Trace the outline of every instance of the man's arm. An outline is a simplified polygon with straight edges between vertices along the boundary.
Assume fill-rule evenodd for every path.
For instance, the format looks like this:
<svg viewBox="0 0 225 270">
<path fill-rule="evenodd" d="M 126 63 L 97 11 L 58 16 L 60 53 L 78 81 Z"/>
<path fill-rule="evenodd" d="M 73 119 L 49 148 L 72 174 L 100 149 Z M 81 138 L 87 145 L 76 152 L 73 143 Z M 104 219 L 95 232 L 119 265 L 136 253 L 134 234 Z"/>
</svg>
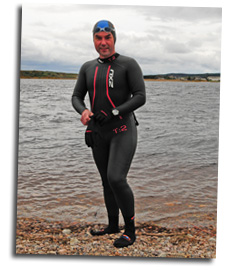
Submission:
<svg viewBox="0 0 225 270">
<path fill-rule="evenodd" d="M 75 110 L 80 114 L 86 109 L 86 106 L 84 102 L 84 99 L 87 92 L 87 90 L 85 78 L 85 70 L 84 65 L 83 65 L 80 70 L 76 84 L 74 88 L 74 91 L 72 97 L 72 104 Z"/>
<path fill-rule="evenodd" d="M 83 65 L 80 70 L 77 82 L 76 83 L 72 97 L 72 104 L 75 110 L 80 114 L 81 114 L 81 119 L 80 119 L 83 124 L 83 125 L 87 125 L 90 120 L 90 116 L 94 115 L 93 114 L 92 112 L 87 109 L 85 103 L 84 104 L 84 99 L 86 95 L 87 91 L 85 75 L 85 66 Z"/>
<path fill-rule="evenodd" d="M 122 104 L 115 109 L 119 110 L 120 115 L 123 115 L 132 112 L 146 103 L 146 97 L 145 86 L 143 76 L 141 69 L 137 62 L 133 59 L 129 62 L 128 73 L 128 79 L 129 87 L 131 91 L 132 95 L 131 99 Z"/>
</svg>

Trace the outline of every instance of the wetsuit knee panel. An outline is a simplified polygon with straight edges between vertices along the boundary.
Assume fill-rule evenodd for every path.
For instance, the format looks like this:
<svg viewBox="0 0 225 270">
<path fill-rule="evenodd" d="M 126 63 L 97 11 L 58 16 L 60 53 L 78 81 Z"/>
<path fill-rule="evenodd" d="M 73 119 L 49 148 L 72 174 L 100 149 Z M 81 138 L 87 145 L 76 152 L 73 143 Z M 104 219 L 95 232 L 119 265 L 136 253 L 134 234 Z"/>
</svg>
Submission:
<svg viewBox="0 0 225 270">
<path fill-rule="evenodd" d="M 118 175 L 114 170 L 110 172 L 108 172 L 108 182 L 111 187 L 111 188 L 116 189 L 124 188 L 123 187 L 123 185 L 126 185 L 127 181 L 125 177 L 122 176 L 124 175 Z"/>
</svg>

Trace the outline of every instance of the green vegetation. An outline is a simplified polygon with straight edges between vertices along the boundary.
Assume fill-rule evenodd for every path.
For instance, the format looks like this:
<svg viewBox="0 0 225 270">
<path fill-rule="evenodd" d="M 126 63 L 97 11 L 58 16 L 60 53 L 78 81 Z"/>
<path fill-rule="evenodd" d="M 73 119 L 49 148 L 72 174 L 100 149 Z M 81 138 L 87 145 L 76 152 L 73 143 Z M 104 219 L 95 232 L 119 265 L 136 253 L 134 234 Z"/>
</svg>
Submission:
<svg viewBox="0 0 225 270">
<path fill-rule="evenodd" d="M 20 78 L 38 79 L 77 79 L 78 74 L 57 72 L 47 71 L 38 71 L 34 70 L 30 71 L 31 70 L 27 71 L 20 71 Z"/>
</svg>

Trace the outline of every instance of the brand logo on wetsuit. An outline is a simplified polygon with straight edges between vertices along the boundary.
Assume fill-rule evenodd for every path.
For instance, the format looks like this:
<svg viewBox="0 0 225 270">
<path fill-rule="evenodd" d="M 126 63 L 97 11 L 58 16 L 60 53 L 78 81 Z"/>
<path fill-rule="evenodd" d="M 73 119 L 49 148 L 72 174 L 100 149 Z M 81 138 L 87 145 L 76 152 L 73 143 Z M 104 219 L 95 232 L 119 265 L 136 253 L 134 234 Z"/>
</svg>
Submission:
<svg viewBox="0 0 225 270">
<path fill-rule="evenodd" d="M 127 126 L 125 125 L 123 125 L 119 128 L 117 128 L 113 129 L 113 130 L 115 134 L 127 131 Z"/>
<path fill-rule="evenodd" d="M 113 84 L 114 70 L 112 69 L 110 69 L 109 76 L 109 84 L 108 82 L 109 86 L 109 87 L 113 88 Z"/>
</svg>

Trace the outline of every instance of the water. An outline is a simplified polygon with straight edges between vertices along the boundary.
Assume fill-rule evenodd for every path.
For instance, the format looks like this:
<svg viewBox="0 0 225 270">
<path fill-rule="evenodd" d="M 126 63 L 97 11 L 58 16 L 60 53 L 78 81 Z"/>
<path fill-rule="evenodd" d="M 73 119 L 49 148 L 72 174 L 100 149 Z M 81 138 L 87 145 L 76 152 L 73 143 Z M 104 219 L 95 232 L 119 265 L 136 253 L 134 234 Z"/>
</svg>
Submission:
<svg viewBox="0 0 225 270">
<path fill-rule="evenodd" d="M 139 123 L 138 147 L 128 176 L 128 180 L 134 192 L 136 208 L 136 216 L 139 221 L 158 221 L 164 218 L 181 217 L 196 216 L 196 213 L 216 213 L 217 195 L 218 151 L 219 116 L 219 98 L 220 84 L 203 82 L 146 82 L 147 103 L 136 112 Z M 103 201 L 101 181 L 92 157 L 91 150 L 84 144 L 84 134 L 85 128 L 80 121 L 80 117 L 73 109 L 71 103 L 71 97 L 75 83 L 73 80 L 22 80 L 20 93 L 19 151 L 18 168 L 18 182 L 17 215 L 21 217 L 40 217 L 52 220 L 61 220 L 101 222 L 106 222 L 106 213 Z"/>
</svg>

